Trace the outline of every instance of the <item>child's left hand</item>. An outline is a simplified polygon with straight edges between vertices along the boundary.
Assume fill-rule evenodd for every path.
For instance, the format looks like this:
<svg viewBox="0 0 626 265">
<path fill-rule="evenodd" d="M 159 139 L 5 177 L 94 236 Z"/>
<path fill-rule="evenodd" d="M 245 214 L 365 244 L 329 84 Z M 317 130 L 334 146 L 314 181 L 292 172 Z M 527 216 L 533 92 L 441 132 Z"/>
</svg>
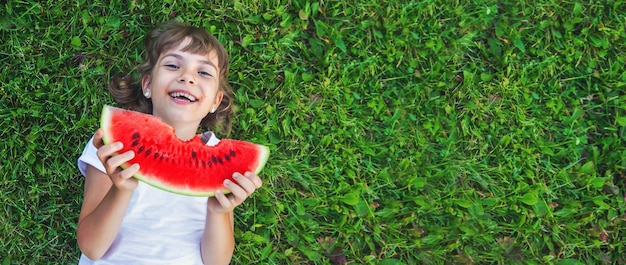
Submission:
<svg viewBox="0 0 626 265">
<path fill-rule="evenodd" d="M 234 173 L 233 177 L 237 182 L 233 182 L 229 180 L 224 180 L 224 186 L 232 192 L 225 195 L 220 191 L 216 192 L 215 196 L 208 199 L 208 210 L 213 213 L 228 213 L 233 211 L 235 207 L 239 206 L 249 196 L 257 189 L 261 187 L 262 181 L 255 173 L 247 172 L 243 175 L 239 173 Z"/>
</svg>

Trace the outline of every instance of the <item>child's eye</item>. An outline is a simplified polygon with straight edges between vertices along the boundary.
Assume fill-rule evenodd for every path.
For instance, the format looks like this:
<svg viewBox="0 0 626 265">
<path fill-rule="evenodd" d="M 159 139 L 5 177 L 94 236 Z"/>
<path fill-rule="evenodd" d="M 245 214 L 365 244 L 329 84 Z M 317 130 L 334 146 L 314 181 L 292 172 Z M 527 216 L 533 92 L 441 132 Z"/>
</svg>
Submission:
<svg viewBox="0 0 626 265">
<path fill-rule="evenodd" d="M 212 74 L 206 71 L 200 71 L 198 72 L 200 75 L 207 76 L 212 76 Z"/>
<path fill-rule="evenodd" d="M 164 66 L 171 69 L 178 69 L 180 68 L 176 65 L 172 64 L 168 64 Z"/>
</svg>

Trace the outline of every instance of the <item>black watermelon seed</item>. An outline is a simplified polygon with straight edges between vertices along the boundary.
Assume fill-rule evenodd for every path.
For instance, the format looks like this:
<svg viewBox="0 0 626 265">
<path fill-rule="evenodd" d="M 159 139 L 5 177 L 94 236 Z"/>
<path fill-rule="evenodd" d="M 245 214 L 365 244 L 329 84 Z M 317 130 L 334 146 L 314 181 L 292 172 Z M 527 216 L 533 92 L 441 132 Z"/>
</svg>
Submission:
<svg viewBox="0 0 626 265">
<path fill-rule="evenodd" d="M 132 136 L 133 139 L 135 139 L 139 138 L 139 133 L 134 133 Z"/>
<path fill-rule="evenodd" d="M 145 148 L 143 147 L 145 146 L 140 146 L 138 150 L 138 154 L 139 153 L 143 152 Z"/>
<path fill-rule="evenodd" d="M 131 146 L 134 147 L 138 145 L 140 143 L 136 140 L 132 142 Z"/>
<path fill-rule="evenodd" d="M 193 158 L 197 159 L 197 155 L 195 151 L 192 151 L 191 154 Z"/>
<path fill-rule="evenodd" d="M 230 161 L 230 156 L 229 155 L 225 155 L 225 157 L 224 157 L 226 161 Z"/>
<path fill-rule="evenodd" d="M 233 157 L 235 157 L 236 153 L 236 152 L 231 150 L 230 152 L 230 156 Z"/>
<path fill-rule="evenodd" d="M 212 161 L 213 163 L 217 163 L 218 160 L 217 159 L 214 155 L 212 158 Z"/>
<path fill-rule="evenodd" d="M 222 158 L 218 158 L 218 162 L 221 164 L 223 164 L 223 162 Z"/>
<path fill-rule="evenodd" d="M 154 153 L 154 158 L 158 158 L 159 157 L 159 153 L 157 152 Z"/>
<path fill-rule="evenodd" d="M 146 154 L 147 156 L 151 154 L 151 149 L 147 149 L 146 152 Z"/>
</svg>

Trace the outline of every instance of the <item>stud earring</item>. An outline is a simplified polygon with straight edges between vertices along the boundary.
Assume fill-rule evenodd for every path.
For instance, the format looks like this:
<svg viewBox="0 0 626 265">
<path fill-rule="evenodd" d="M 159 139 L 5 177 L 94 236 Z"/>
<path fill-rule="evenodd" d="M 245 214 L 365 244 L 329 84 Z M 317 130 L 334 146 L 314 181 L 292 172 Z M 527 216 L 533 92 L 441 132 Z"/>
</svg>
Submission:
<svg viewBox="0 0 626 265">
<path fill-rule="evenodd" d="M 211 110 L 211 113 L 213 113 L 217 110 L 216 109 L 214 106 Z"/>
<path fill-rule="evenodd" d="M 144 95 L 147 99 L 150 95 L 150 90 L 146 90 L 144 94 Z"/>
</svg>

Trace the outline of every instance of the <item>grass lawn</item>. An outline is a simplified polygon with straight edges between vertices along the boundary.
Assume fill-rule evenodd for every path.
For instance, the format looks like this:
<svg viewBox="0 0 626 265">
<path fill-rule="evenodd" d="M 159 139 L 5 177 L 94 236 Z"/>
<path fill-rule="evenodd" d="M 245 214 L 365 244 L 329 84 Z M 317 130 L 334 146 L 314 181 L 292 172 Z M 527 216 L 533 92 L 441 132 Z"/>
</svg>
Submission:
<svg viewBox="0 0 626 265">
<path fill-rule="evenodd" d="M 101 107 L 114 102 L 104 89 L 111 75 L 131 71 L 141 60 L 142 36 L 155 24 L 172 19 L 208 28 L 225 45 L 232 59 L 230 80 L 236 95 L 237 112 L 231 137 L 268 145 L 273 152 L 263 173 L 264 187 L 237 209 L 235 264 L 626 264 L 626 1 L 605 1 L 375 1 L 226 1 L 207 6 L 203 1 L 112 1 L 98 4 L 91 1 L 6 1 L 0 3 L 0 178 L 0 263 L 5 264 L 75 264 L 80 253 L 74 237 L 84 184 L 75 163 L 87 140 L 98 127 Z"/>
</svg>

